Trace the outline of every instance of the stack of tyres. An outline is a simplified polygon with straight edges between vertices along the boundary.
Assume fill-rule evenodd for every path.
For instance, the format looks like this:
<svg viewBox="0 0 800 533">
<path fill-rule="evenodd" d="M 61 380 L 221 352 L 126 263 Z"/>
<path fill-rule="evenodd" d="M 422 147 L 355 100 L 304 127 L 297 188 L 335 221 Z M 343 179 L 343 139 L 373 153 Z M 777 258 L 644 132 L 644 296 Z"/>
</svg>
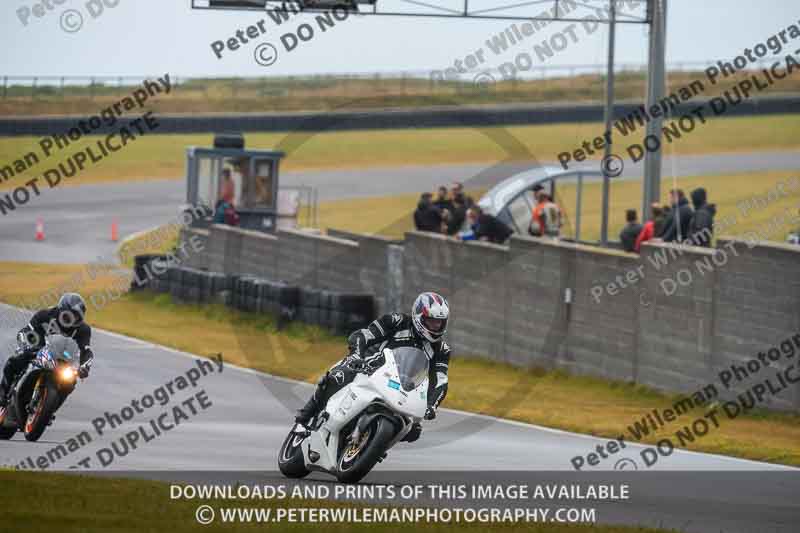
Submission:
<svg viewBox="0 0 800 533">
<path fill-rule="evenodd" d="M 234 274 L 228 276 L 230 284 L 230 297 L 229 295 L 228 305 L 234 308 L 239 308 L 239 280 L 241 276 Z"/>
<path fill-rule="evenodd" d="M 244 311 L 249 312 L 256 312 L 258 309 L 258 288 L 257 284 L 258 280 L 257 278 L 250 277 L 245 279 L 243 283 L 244 299 Z"/>
<path fill-rule="evenodd" d="M 279 314 L 278 293 L 277 288 L 278 284 L 270 280 L 264 280 L 260 286 L 261 306 L 260 312 L 277 318 Z"/>
<path fill-rule="evenodd" d="M 366 326 L 374 319 L 375 307 L 374 296 L 370 294 L 352 293 L 343 293 L 326 290 L 305 288 L 301 290 L 301 302 L 299 319 L 306 323 L 318 325 L 335 334 L 347 334 L 355 330 Z"/>
<path fill-rule="evenodd" d="M 236 308 L 242 311 L 248 311 L 253 309 L 253 305 L 252 290 L 254 278 L 251 276 L 239 276 L 236 289 L 237 294 L 236 303 L 237 303 Z"/>
<path fill-rule="evenodd" d="M 336 315 L 337 311 L 336 307 L 337 297 L 337 293 L 328 290 L 320 291 L 320 305 L 321 309 L 320 316 L 320 325 L 331 332 L 335 331 L 334 325 L 336 320 Z"/>
<path fill-rule="evenodd" d="M 278 312 L 278 324 L 281 328 L 285 322 L 295 320 L 297 315 L 300 299 L 300 289 L 296 286 L 291 286 L 284 283 L 279 283 L 275 289 L 277 294 Z"/>
<path fill-rule="evenodd" d="M 179 267 L 175 266 L 170 268 L 168 276 L 169 284 L 169 291 L 172 298 L 176 300 L 182 300 L 182 278 L 183 272 Z"/>
<path fill-rule="evenodd" d="M 317 289 L 309 287 L 304 287 L 299 290 L 299 298 L 296 319 L 307 324 L 318 325 L 322 325 L 321 296 L 321 291 Z"/>
<path fill-rule="evenodd" d="M 186 267 L 182 267 L 182 285 L 183 287 L 182 292 L 183 300 L 190 303 L 200 303 L 201 299 L 200 295 L 205 279 L 205 272 L 192 268 Z"/>
<path fill-rule="evenodd" d="M 163 277 L 165 273 L 165 264 L 167 260 L 167 256 L 162 254 L 142 254 L 134 257 L 134 276 L 131 282 L 130 291 L 142 290 L 148 288 L 155 290 L 159 277 Z M 154 269 L 153 262 L 159 262 Z"/>
<path fill-rule="evenodd" d="M 148 286 L 152 288 L 152 290 L 163 293 L 170 292 L 169 272 L 174 267 L 167 256 L 156 256 L 149 264 L 152 276 Z"/>
<path fill-rule="evenodd" d="M 207 275 L 208 281 L 205 292 L 203 295 L 204 301 L 220 303 L 226 304 L 230 294 L 230 278 L 224 274 L 219 272 L 208 272 Z"/>
<path fill-rule="evenodd" d="M 269 280 L 260 280 L 259 286 L 260 306 L 259 312 L 270 315 L 277 320 L 280 316 L 281 312 L 280 297 L 281 299 L 281 291 L 285 284 Z"/>
<path fill-rule="evenodd" d="M 334 333 L 341 334 L 346 334 L 354 330 L 366 327 L 375 317 L 376 309 L 375 300 L 373 294 L 363 293 L 338 293 L 335 307 L 336 313 L 331 320 L 331 328 Z"/>
<path fill-rule="evenodd" d="M 250 277 L 243 275 L 232 276 L 232 307 L 239 310 L 244 311 L 246 308 L 247 303 L 246 298 L 247 296 L 246 285 Z"/>
</svg>

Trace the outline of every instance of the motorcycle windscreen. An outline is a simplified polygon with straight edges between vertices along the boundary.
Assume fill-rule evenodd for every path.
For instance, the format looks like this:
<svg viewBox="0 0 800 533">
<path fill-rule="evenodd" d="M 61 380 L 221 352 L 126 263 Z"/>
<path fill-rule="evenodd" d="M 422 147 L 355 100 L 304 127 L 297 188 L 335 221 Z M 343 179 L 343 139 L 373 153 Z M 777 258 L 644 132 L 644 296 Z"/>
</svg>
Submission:
<svg viewBox="0 0 800 533">
<path fill-rule="evenodd" d="M 428 375 L 428 367 L 429 363 L 426 355 L 421 349 L 410 347 L 399 347 L 392 350 L 398 369 L 400 381 L 403 390 L 407 392 L 412 391 L 422 383 Z"/>
<path fill-rule="evenodd" d="M 58 362 L 63 361 L 74 367 L 79 366 L 80 355 L 80 351 L 76 342 L 71 338 L 58 335 L 54 335 L 47 338 L 47 343 L 45 348 L 49 353 L 54 362 Z"/>
</svg>

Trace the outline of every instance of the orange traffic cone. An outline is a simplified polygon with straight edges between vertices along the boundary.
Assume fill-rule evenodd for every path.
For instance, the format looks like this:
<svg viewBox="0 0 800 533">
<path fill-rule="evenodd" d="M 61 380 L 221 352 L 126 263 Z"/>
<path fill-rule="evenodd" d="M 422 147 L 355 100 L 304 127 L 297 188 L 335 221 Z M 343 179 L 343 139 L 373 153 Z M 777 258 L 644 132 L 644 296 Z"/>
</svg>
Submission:
<svg viewBox="0 0 800 533">
<path fill-rule="evenodd" d="M 114 243 L 118 241 L 118 225 L 116 220 L 112 220 L 111 231 L 111 239 Z"/>
<path fill-rule="evenodd" d="M 41 218 L 38 218 L 36 224 L 36 229 L 35 238 L 37 241 L 41 241 L 45 240 L 44 227 L 43 222 Z"/>
</svg>

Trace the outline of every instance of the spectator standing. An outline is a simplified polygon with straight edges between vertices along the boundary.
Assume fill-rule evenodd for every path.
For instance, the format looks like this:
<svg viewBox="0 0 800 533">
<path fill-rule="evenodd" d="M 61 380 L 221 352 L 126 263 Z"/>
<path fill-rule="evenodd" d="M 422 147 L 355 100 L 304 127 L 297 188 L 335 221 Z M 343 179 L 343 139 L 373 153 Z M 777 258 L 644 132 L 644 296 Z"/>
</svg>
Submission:
<svg viewBox="0 0 800 533">
<path fill-rule="evenodd" d="M 540 187 L 537 191 L 535 187 L 537 203 L 533 210 L 531 222 L 529 226 L 529 233 L 533 236 L 547 236 L 556 238 L 559 237 L 562 224 L 562 217 L 560 208 L 553 200 L 551 196 L 546 193 Z"/>
<path fill-rule="evenodd" d="M 545 194 L 546 200 L 542 210 L 542 216 L 544 223 L 544 232 L 545 236 L 556 238 L 560 237 L 560 232 L 562 225 L 562 215 L 560 207 L 555 203 L 552 196 Z"/>
<path fill-rule="evenodd" d="M 664 233 L 660 237 L 666 242 L 681 242 L 685 240 L 689 237 L 689 225 L 693 215 L 693 211 L 683 191 L 679 189 L 673 189 L 670 193 L 671 204 L 672 206 L 666 220 Z"/>
<path fill-rule="evenodd" d="M 653 203 L 651 207 L 653 214 L 653 233 L 652 238 L 661 238 L 666 229 L 667 217 L 672 208 L 668 205 L 658 206 L 657 204 Z"/>
<path fill-rule="evenodd" d="M 474 205 L 473 199 L 464 193 L 463 184 L 456 182 L 451 186 L 451 205 L 450 216 L 447 222 L 447 233 L 453 236 L 464 229 L 468 209 Z"/>
<path fill-rule="evenodd" d="M 471 235 L 460 236 L 461 240 L 482 240 L 497 244 L 501 244 L 505 242 L 514 231 L 494 216 L 483 212 L 481 208 L 477 205 L 473 205 L 467 212 L 467 219 L 472 230 Z"/>
<path fill-rule="evenodd" d="M 441 211 L 448 210 L 448 211 L 452 210 L 452 203 L 448 196 L 448 191 L 446 187 L 440 186 L 438 189 L 436 198 L 432 204 Z"/>
<path fill-rule="evenodd" d="M 230 198 L 232 203 L 235 196 L 235 184 L 231 176 L 231 172 L 229 168 L 222 169 L 222 181 L 220 185 L 220 198 Z"/>
<path fill-rule="evenodd" d="M 620 233 L 620 239 L 624 251 L 631 253 L 635 251 L 638 238 L 644 228 L 638 221 L 637 213 L 635 209 L 628 209 L 626 212 L 626 221 L 627 223 Z"/>
<path fill-rule="evenodd" d="M 233 200 L 234 193 L 232 189 L 224 191 L 222 198 L 217 203 L 214 214 L 213 221 L 214 224 L 225 224 L 235 226 L 239 226 L 240 218 L 234 207 Z"/>
<path fill-rule="evenodd" d="M 452 200 L 461 202 L 465 205 L 467 209 L 471 208 L 475 203 L 473 199 L 468 195 L 464 191 L 463 184 L 460 182 L 454 182 L 451 188 Z"/>
<path fill-rule="evenodd" d="M 703 188 L 698 188 L 691 192 L 692 202 L 694 206 L 694 212 L 689 225 L 687 236 L 693 245 L 704 247 L 710 247 L 713 236 L 713 229 L 714 219 L 716 212 L 716 205 L 707 203 L 707 191 Z"/>
<path fill-rule="evenodd" d="M 451 207 L 447 221 L 447 233 L 450 235 L 454 235 L 463 229 L 468 208 L 464 202 L 466 201 L 463 195 L 460 197 L 454 197 L 451 201 Z"/>
<path fill-rule="evenodd" d="M 440 233 L 443 221 L 442 212 L 433 205 L 431 193 L 426 192 L 422 194 L 416 210 L 414 213 L 414 220 L 415 226 L 418 231 L 423 231 Z"/>
<path fill-rule="evenodd" d="M 652 216 L 651 220 L 645 223 L 634 244 L 634 252 L 639 253 L 641 248 L 641 244 L 657 237 L 658 233 L 658 221 L 661 220 L 663 226 L 664 215 L 663 208 L 657 205 L 653 205 L 651 208 L 652 212 Z"/>
<path fill-rule="evenodd" d="M 544 206 L 547 202 L 547 196 L 540 185 L 538 185 L 533 188 L 536 201 L 536 204 L 532 211 L 532 218 L 528 230 L 529 234 L 533 236 L 539 237 L 544 234 L 544 220 L 542 214 Z"/>
</svg>

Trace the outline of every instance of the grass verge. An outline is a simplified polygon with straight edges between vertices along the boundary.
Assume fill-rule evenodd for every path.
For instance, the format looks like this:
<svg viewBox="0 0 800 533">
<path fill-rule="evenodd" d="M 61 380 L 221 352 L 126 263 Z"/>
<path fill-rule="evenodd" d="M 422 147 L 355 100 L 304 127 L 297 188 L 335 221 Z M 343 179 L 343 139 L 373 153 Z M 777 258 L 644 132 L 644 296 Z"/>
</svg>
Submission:
<svg viewBox="0 0 800 533">
<path fill-rule="evenodd" d="M 434 82 L 425 77 L 395 73 L 387 76 L 343 77 L 332 76 L 206 79 L 172 79 L 171 94 L 162 94 L 147 103 L 156 113 L 283 112 L 294 110 L 332 110 L 415 107 L 495 104 L 601 102 L 605 94 L 605 77 L 600 72 L 526 80 L 501 80 L 488 86 L 478 86 L 470 80 Z M 111 105 L 132 91 L 137 80 L 123 79 L 92 80 L 91 87 L 39 78 L 33 87 L 12 82 L 8 87 L 4 86 L 0 103 L 0 115 L 92 114 Z M 646 92 L 646 76 L 644 71 L 625 71 L 616 74 L 615 91 L 618 101 L 640 101 Z M 707 77 L 703 71 L 672 71 L 667 76 L 667 94 Z M 752 76 L 754 71 L 744 70 L 719 80 L 713 86 L 705 87 L 702 96 L 706 98 L 717 95 Z M 759 93 L 765 96 L 783 93 L 796 93 L 800 88 L 800 76 L 791 76 Z"/>
<path fill-rule="evenodd" d="M 283 149 L 289 153 L 281 169 L 292 171 L 337 168 L 358 168 L 445 164 L 488 163 L 511 160 L 556 161 L 558 153 L 573 150 L 604 132 L 603 124 L 598 123 L 554 124 L 509 127 L 350 131 L 314 133 L 253 133 L 246 136 L 247 146 L 256 149 Z M 140 137 L 118 152 L 61 183 L 65 185 L 152 179 L 177 179 L 184 176 L 186 146 L 211 146 L 212 135 L 190 135 L 148 135 Z M 702 134 L 696 133 L 674 141 L 670 148 L 678 155 L 771 150 L 797 150 L 800 136 L 800 115 L 772 115 L 767 117 L 736 117 L 711 119 L 703 127 Z M 0 189 L 14 188 L 41 174 L 80 149 L 95 144 L 99 137 L 86 137 L 47 159 L 38 145 L 39 137 L 3 138 L 0 144 L 0 166 L 11 165 L 32 151 L 41 162 L 1 184 Z M 628 143 L 636 140 L 632 134 Z"/>
<path fill-rule="evenodd" d="M 180 233 L 180 226 L 175 224 L 170 224 L 139 233 L 124 239 L 118 248 L 117 255 L 121 263 L 129 267 L 133 266 L 135 256 L 145 254 L 158 254 L 173 250 L 177 247 Z"/>
<path fill-rule="evenodd" d="M 201 355 L 223 352 L 226 361 L 277 375 L 312 382 L 335 360 L 344 354 L 344 341 L 314 327 L 295 324 L 279 332 L 270 317 L 243 313 L 218 305 L 193 306 L 176 303 L 167 295 L 143 292 L 125 295 L 98 309 L 90 307 L 89 320 L 95 326 Z M 484 360 L 459 357 L 457 353 L 450 368 L 450 391 L 444 406 L 453 408 L 599 436 L 615 438 L 652 409 L 672 407 L 677 398 L 638 385 L 537 369 L 521 369 Z M 688 449 L 784 464 L 800 466 L 800 415 L 759 411 L 721 422 L 719 428 L 691 444 Z M 81 266 L 14 263 L 0 263 L 0 300 L 10 303 L 30 302 L 37 296 L 81 274 Z M 642 442 L 655 443 L 704 414 L 701 409 L 696 409 L 644 438 Z M 102 295 L 114 277 L 102 273 L 79 288 L 91 303 L 98 294 Z"/>
<path fill-rule="evenodd" d="M 699 176 L 678 178 L 675 183 L 689 194 L 692 189 L 703 186 L 707 189 L 710 203 L 717 204 L 717 224 L 727 217 L 733 217 L 734 223 L 726 224 L 724 233 L 728 235 L 743 235 L 755 231 L 765 240 L 784 241 L 787 233 L 797 230 L 798 222 L 777 223 L 782 215 L 787 213 L 796 219 L 800 203 L 800 171 L 775 171 L 771 172 Z M 412 215 L 419 198 L 418 193 L 374 198 L 361 198 L 324 202 L 319 205 L 319 221 L 322 228 L 332 228 L 362 233 L 399 237 L 413 229 Z M 625 223 L 625 210 L 631 208 L 639 210 L 641 202 L 641 183 L 637 181 L 612 181 L 610 196 L 609 235 L 612 240 L 618 240 L 618 235 Z M 599 182 L 585 184 L 584 189 L 581 229 L 581 240 L 599 241 L 602 187 Z M 575 185 L 566 185 L 558 189 L 556 199 L 567 214 L 563 236 L 574 237 L 575 202 L 576 190 Z M 776 195 L 762 207 L 752 207 L 745 215 L 739 206 L 757 196 L 764 197 L 781 182 L 786 183 L 786 194 Z M 672 179 L 666 176 L 662 180 L 662 198 L 668 198 L 668 192 L 673 186 Z M 482 189 L 470 191 L 476 200 L 486 191 Z"/>
<path fill-rule="evenodd" d="M 325 508 L 366 507 L 361 505 L 291 498 L 279 500 L 239 501 L 224 503 L 220 500 L 187 500 L 170 498 L 169 484 L 161 482 L 33 472 L 0 472 L 0 484 L 14 488 L 4 496 L 4 504 L 0 513 L 0 530 L 8 531 L 77 533 L 96 532 L 110 533 L 157 532 L 169 531 L 175 533 L 202 531 L 263 531 L 267 523 L 221 524 L 219 520 L 208 526 L 197 524 L 195 517 L 196 509 L 201 505 L 210 505 L 219 512 L 219 507 L 230 507 L 270 509 L 274 516 L 278 509 L 301 508 Z M 460 531 L 477 532 L 489 529 L 501 529 L 506 532 L 557 533 L 581 533 L 591 531 L 601 533 L 668 533 L 661 529 L 615 526 L 551 524 L 504 524 L 491 527 L 477 523 L 453 524 L 414 524 L 413 528 L 433 532 L 451 531 L 455 526 Z M 330 532 L 368 531 L 372 533 L 408 530 L 409 524 L 346 523 L 317 523 L 285 521 L 279 524 L 280 531 L 316 532 L 323 528 Z"/>
</svg>

